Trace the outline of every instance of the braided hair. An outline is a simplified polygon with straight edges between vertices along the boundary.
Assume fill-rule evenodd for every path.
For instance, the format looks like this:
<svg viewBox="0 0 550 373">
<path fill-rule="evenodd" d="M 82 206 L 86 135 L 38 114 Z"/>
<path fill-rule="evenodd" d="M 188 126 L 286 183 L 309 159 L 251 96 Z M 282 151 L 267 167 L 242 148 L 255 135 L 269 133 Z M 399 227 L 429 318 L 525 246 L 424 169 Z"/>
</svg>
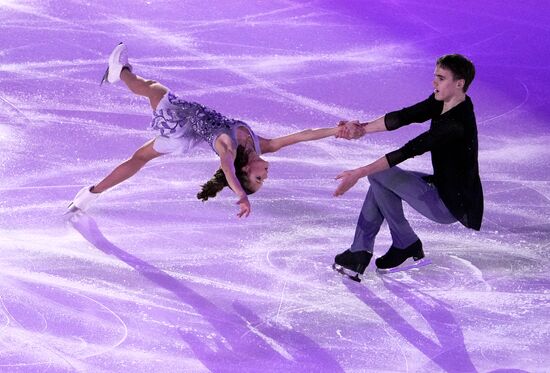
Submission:
<svg viewBox="0 0 550 373">
<path fill-rule="evenodd" d="M 220 167 L 214 174 L 211 179 L 201 186 L 201 191 L 197 193 L 197 197 L 199 200 L 206 201 L 210 198 L 215 196 L 225 187 L 229 185 L 223 171 Z M 248 186 L 248 175 L 241 169 L 248 164 L 248 153 L 242 145 L 237 146 L 237 154 L 234 163 L 236 176 L 244 190 L 246 194 L 250 194 L 255 193 Z"/>
</svg>

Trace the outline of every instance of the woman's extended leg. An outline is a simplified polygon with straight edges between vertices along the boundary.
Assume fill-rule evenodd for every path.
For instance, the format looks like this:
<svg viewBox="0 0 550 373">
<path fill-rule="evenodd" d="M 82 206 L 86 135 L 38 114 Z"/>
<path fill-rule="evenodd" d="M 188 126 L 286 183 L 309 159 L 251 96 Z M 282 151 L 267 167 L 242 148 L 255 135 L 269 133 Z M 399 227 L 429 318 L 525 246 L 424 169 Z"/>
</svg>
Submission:
<svg viewBox="0 0 550 373">
<path fill-rule="evenodd" d="M 147 162 L 164 154 L 156 151 L 153 147 L 154 138 L 146 143 L 133 154 L 131 158 L 122 163 L 118 166 L 106 177 L 96 185 L 91 188 L 90 191 L 95 194 L 100 193 L 116 185 L 129 178 L 139 171 Z"/>
<path fill-rule="evenodd" d="M 80 190 L 69 205 L 67 212 L 85 211 L 95 202 L 102 192 L 116 185 L 132 176 L 144 166 L 148 161 L 157 157 L 163 154 L 156 151 L 153 149 L 154 138 L 145 144 L 134 153 L 132 157 L 118 166 L 106 177 L 102 181 L 96 185 L 91 187 L 87 186 Z"/>
<path fill-rule="evenodd" d="M 150 103 L 153 110 L 156 110 L 157 105 L 165 94 L 170 90 L 166 87 L 156 81 L 152 80 L 147 80 L 133 73 L 129 69 L 125 68 L 120 72 L 120 78 L 127 86 L 133 93 L 149 98 Z"/>
</svg>

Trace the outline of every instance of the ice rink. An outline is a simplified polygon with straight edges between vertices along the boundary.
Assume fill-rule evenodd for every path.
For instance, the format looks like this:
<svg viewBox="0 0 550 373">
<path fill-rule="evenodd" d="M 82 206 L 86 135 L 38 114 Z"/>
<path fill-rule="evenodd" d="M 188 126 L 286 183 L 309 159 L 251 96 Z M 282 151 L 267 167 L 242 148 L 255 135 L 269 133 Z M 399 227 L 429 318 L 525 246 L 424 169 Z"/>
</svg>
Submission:
<svg viewBox="0 0 550 373">
<path fill-rule="evenodd" d="M 550 107 L 550 3 L 542 1 L 365 1 L 353 0 L 193 1 L 34 1 L 0 0 L 0 372 L 550 372 Z M 485 194 L 485 213 L 481 231 L 433 223 L 406 207 L 406 212 L 433 264 L 419 269 L 382 276 L 370 265 L 361 284 L 344 278 L 331 269 L 334 255 L 349 247 L 368 184 L 366 179 L 342 197 L 332 198 L 338 172 L 368 164 L 428 129 L 428 122 L 351 141 L 333 138 L 292 146 L 264 158 L 271 162 L 269 177 L 261 191 L 250 197 L 253 212 L 247 219 L 238 219 L 235 195 L 226 189 L 217 198 L 203 203 L 194 196 L 220 165 L 217 157 L 206 144 L 183 156 L 165 156 L 151 161 L 139 174 L 103 195 L 86 215 L 62 215 L 79 188 L 96 183 L 154 135 L 147 130 L 152 113 L 146 99 L 131 94 L 122 83 L 99 86 L 111 50 L 121 40 L 127 44 L 135 73 L 164 83 L 183 97 L 248 123 L 262 137 L 280 136 L 308 128 L 333 126 L 341 119 L 369 120 L 424 99 L 431 94 L 435 59 L 446 53 L 464 53 L 476 63 L 477 75 L 469 91 L 478 118 L 480 171 Z M 400 164 L 403 168 L 432 172 L 429 153 Z M 375 256 L 383 255 L 392 242 L 385 224 L 376 241 Z"/>
</svg>

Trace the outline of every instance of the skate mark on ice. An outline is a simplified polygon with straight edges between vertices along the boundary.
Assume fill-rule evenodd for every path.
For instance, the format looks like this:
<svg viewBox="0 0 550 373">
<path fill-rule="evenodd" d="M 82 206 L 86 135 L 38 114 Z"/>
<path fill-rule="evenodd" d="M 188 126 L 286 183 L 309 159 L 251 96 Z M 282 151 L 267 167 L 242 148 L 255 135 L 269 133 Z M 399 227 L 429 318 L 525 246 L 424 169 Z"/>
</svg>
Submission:
<svg viewBox="0 0 550 373">
<path fill-rule="evenodd" d="M 14 331 L 22 331 L 13 334 L 22 338 L 21 345 L 29 343 L 41 348 L 49 346 L 48 350 L 54 350 L 62 357 L 68 354 L 75 358 L 82 359 L 101 355 L 113 351 L 127 339 L 128 333 L 128 327 L 119 315 L 104 303 L 84 294 L 68 289 L 65 285 L 52 283 L 40 277 L 30 279 L 33 283 L 26 298 L 39 299 L 38 303 L 29 305 L 16 302 L 8 306 L 4 300 L 0 298 L 3 307 L 13 322 Z M 97 324 L 98 328 L 87 329 L 83 331 L 81 325 L 88 325 L 90 318 L 101 316 L 102 321 L 108 321 L 115 324 L 108 327 L 112 332 L 103 335 L 100 331 L 103 327 L 102 323 Z M 65 314 L 71 315 L 61 327 L 58 321 L 54 318 L 53 328 L 48 324 L 51 315 Z M 121 335 L 117 340 L 107 343 L 94 339 L 98 337 L 116 337 L 117 333 Z M 64 332 L 63 340 L 58 341 L 59 331 L 62 326 Z M 81 309 L 86 309 L 87 312 L 74 316 Z M 105 311 L 113 317 L 111 320 L 103 315 Z M 30 293 L 31 291 L 41 295 L 41 299 Z M 38 317 L 43 321 L 39 325 L 35 322 Z M 80 341 L 76 347 L 73 343 L 74 339 Z M 90 303 L 100 307 L 90 308 Z M 22 280 L 29 280 L 24 274 Z M 35 315 L 31 319 L 31 314 Z"/>
<path fill-rule="evenodd" d="M 104 236 L 93 219 L 86 214 L 71 221 L 74 227 L 81 235 L 98 249 L 106 254 L 113 255 L 135 270 L 146 279 L 170 292 L 183 303 L 191 307 L 220 334 L 223 340 L 215 340 L 218 350 L 213 350 L 192 332 L 178 328 L 179 334 L 195 354 L 196 358 L 212 371 L 229 370 L 233 366 L 240 371 L 253 370 L 257 369 L 259 363 L 268 361 L 273 367 L 282 371 L 306 367 L 315 370 L 321 367 L 328 367 L 332 371 L 343 371 L 337 361 L 326 351 L 319 346 L 310 338 L 294 330 L 268 326 L 261 330 L 255 327 L 260 333 L 252 333 L 250 326 L 262 324 L 260 319 L 243 305 L 233 305 L 238 314 L 224 310 L 196 291 L 187 286 L 184 282 L 173 277 L 164 271 L 117 247 Z M 280 354 L 284 350 L 292 356 L 291 361 Z"/>
<path fill-rule="evenodd" d="M 517 79 L 516 79 L 521 85 L 523 87 L 524 91 L 524 97 L 521 103 L 520 103 L 511 109 L 503 113 L 499 114 L 496 115 L 490 118 L 482 120 L 483 121 L 478 122 L 478 126 L 486 124 L 491 121 L 501 118 L 510 114 L 519 109 L 526 104 L 530 97 L 530 91 L 526 84 L 521 80 Z"/>
<path fill-rule="evenodd" d="M 277 322 L 281 309 L 283 303 L 285 290 L 286 288 L 287 283 L 285 280 L 281 294 L 279 306 L 277 312 L 275 319 L 275 322 Z"/>
</svg>

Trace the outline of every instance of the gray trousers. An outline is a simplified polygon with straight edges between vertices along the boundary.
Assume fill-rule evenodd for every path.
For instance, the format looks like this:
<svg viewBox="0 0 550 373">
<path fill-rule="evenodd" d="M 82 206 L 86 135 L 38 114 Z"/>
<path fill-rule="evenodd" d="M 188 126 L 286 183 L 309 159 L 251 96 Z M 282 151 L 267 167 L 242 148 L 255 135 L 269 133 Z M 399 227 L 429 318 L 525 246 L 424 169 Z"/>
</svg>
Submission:
<svg viewBox="0 0 550 373">
<path fill-rule="evenodd" d="M 354 239 L 350 249 L 351 252 L 364 251 L 373 252 L 374 240 L 384 220 L 388 223 L 392 239 L 392 245 L 398 248 L 405 248 L 415 242 L 418 238 L 406 219 L 403 211 L 402 200 L 406 201 L 409 205 L 424 216 L 433 221 L 444 224 L 449 224 L 457 221 L 444 204 L 439 195 L 435 186 L 422 179 L 423 173 L 403 170 L 397 167 L 393 167 L 387 170 L 379 172 L 368 177 L 370 186 L 357 223 Z"/>
</svg>

